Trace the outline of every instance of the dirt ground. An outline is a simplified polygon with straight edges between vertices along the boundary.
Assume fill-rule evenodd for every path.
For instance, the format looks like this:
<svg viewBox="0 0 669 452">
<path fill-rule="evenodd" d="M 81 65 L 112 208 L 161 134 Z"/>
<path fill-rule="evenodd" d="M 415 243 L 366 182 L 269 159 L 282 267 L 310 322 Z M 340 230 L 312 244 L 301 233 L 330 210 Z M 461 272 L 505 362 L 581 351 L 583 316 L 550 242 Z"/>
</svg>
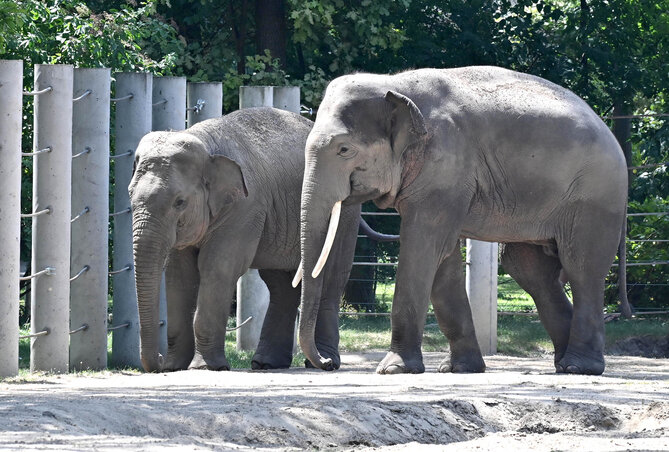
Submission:
<svg viewBox="0 0 669 452">
<path fill-rule="evenodd" d="M 579 450 L 584 451 L 669 450 L 669 360 L 607 355 L 607 370 L 603 376 L 555 375 L 551 357 L 523 358 L 499 356 L 487 357 L 487 373 L 466 375 L 438 374 L 436 368 L 443 355 L 426 353 L 426 373 L 419 375 L 378 376 L 373 371 L 383 352 L 344 355 L 342 369 L 331 373 L 297 368 L 283 371 L 234 371 L 230 372 L 188 371 L 165 374 L 104 373 L 93 376 L 70 375 L 34 377 L 0 381 L 0 450 L 237 450 L 252 449 L 297 450 L 304 449 L 410 451 L 417 450 L 516 450 Z"/>
</svg>

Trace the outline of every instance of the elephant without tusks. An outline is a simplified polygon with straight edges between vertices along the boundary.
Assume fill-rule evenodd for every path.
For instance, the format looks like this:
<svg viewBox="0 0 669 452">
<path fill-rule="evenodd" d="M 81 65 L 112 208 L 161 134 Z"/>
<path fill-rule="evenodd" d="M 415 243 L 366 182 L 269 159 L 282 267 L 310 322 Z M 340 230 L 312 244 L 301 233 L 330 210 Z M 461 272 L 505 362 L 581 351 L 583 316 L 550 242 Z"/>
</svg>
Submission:
<svg viewBox="0 0 669 452">
<path fill-rule="evenodd" d="M 141 360 L 145 371 L 164 371 L 190 368 L 229 369 L 224 347 L 227 321 L 236 281 L 249 267 L 258 269 L 270 292 L 270 302 L 262 329 L 260 342 L 252 360 L 253 369 L 290 367 L 299 291 L 290 286 L 300 259 L 300 198 L 304 166 L 304 147 L 312 122 L 295 114 L 269 108 L 255 108 L 238 111 L 223 117 L 206 121 L 180 132 L 152 132 L 142 139 L 136 151 L 134 173 L 129 189 L 132 207 L 134 258 L 140 322 Z M 323 306 L 314 320 L 315 338 L 320 353 L 338 363 L 338 305 L 351 267 L 360 211 L 360 206 L 352 205 L 342 212 L 343 238 L 335 243 L 333 264 L 327 266 L 328 282 L 323 290 Z M 168 314 L 168 351 L 165 359 L 158 352 L 158 302 L 161 277 L 164 267 L 166 274 Z"/>
<path fill-rule="evenodd" d="M 450 342 L 451 357 L 440 365 L 439 371 L 482 372 L 485 367 L 476 339 L 466 292 L 458 243 L 461 237 L 505 243 L 501 261 L 508 273 L 534 298 L 541 321 L 554 343 L 556 372 L 602 374 L 604 338 L 603 305 L 604 279 L 620 247 L 620 298 L 625 308 L 624 245 L 627 198 L 627 174 L 625 158 L 612 133 L 586 103 L 571 92 L 541 78 L 494 67 L 467 67 L 454 69 L 423 69 L 392 75 L 357 74 L 340 77 L 329 84 L 307 142 L 305 176 L 302 194 L 302 257 L 304 269 L 300 342 L 303 352 L 316 367 L 332 369 L 330 360 L 320 355 L 313 339 L 322 286 L 329 278 L 318 272 L 328 253 L 322 251 L 326 229 L 337 229 L 327 222 L 341 208 L 373 199 L 380 208 L 395 207 L 401 215 L 400 250 L 392 312 L 392 338 L 389 352 L 376 369 L 380 373 L 423 373 L 421 342 L 428 304 L 431 300 L 440 328 Z M 573 306 L 566 297 L 559 279 L 561 270 L 572 285 Z"/>
</svg>

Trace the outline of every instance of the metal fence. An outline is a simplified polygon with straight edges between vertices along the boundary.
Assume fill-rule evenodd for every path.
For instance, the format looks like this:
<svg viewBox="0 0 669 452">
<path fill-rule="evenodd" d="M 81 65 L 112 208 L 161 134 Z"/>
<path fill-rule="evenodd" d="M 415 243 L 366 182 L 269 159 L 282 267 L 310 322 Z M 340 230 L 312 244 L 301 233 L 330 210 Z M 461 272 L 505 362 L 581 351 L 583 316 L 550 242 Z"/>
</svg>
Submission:
<svg viewBox="0 0 669 452">
<path fill-rule="evenodd" d="M 222 86 L 221 82 L 188 84 L 185 78 L 155 77 L 146 73 L 116 73 L 115 98 L 111 97 L 111 71 L 107 69 L 81 69 L 66 65 L 35 65 L 34 70 L 34 90 L 23 91 L 23 62 L 0 60 L 0 163 L 0 240 L 3 244 L 0 274 L 0 376 L 15 376 L 18 371 L 19 318 L 19 280 L 30 281 L 31 311 L 31 334 L 22 337 L 30 339 L 30 369 L 63 372 L 73 369 L 100 369 L 106 367 L 108 332 L 113 331 L 112 360 L 118 365 L 140 366 L 137 307 L 132 260 L 131 218 L 127 187 L 132 174 L 133 153 L 141 137 L 152 130 L 181 129 L 222 113 Z M 33 177 L 33 204 L 31 213 L 20 215 L 22 158 L 31 158 Z M 21 275 L 20 250 L 21 220 L 32 221 L 32 275 Z M 33 152 L 21 152 L 23 96 L 33 98 Z M 110 275 L 114 291 L 113 325 L 108 325 L 108 279 Z M 109 178 L 111 161 L 114 166 L 114 211 L 109 213 Z M 114 228 L 113 255 L 114 268 L 109 268 L 108 233 L 111 219 Z M 115 109 L 115 155 L 110 155 L 110 116 Z M 163 315 L 160 325 L 165 326 L 167 321 Z"/>
</svg>

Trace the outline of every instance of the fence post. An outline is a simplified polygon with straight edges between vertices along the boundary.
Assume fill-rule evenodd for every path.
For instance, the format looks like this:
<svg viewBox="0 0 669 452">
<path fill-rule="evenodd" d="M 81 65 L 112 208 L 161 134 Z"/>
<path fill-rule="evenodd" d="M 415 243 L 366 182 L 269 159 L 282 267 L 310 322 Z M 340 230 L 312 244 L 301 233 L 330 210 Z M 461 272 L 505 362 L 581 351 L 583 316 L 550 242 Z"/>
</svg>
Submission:
<svg viewBox="0 0 669 452">
<path fill-rule="evenodd" d="M 72 179 L 71 270 L 73 279 L 70 285 L 70 327 L 72 331 L 86 325 L 85 329 L 72 335 L 70 339 L 70 368 L 78 370 L 91 369 L 97 370 L 107 368 L 108 255 L 109 193 L 108 179 L 109 175 L 110 74 L 110 69 L 104 68 L 87 69 L 75 68 L 74 73 L 74 95 L 76 100 L 73 106 L 72 160 Z"/>
<path fill-rule="evenodd" d="M 273 107 L 299 114 L 301 109 L 300 98 L 300 88 L 296 86 L 275 86 L 273 89 Z"/>
<path fill-rule="evenodd" d="M 190 127 L 199 122 L 209 119 L 218 117 L 222 115 L 223 103 L 222 82 L 190 82 L 187 86 L 187 127 Z"/>
<path fill-rule="evenodd" d="M 69 363 L 70 235 L 71 203 L 71 170 L 73 87 L 73 67 L 69 65 L 38 65 L 34 69 L 34 90 L 39 91 L 51 87 L 50 91 L 35 96 L 34 109 L 34 152 L 49 148 L 49 151 L 35 155 L 33 161 L 33 213 L 48 208 L 50 213 L 33 217 L 32 240 L 32 267 L 33 274 L 49 267 L 55 270 L 32 279 L 31 292 L 32 297 L 31 322 L 32 334 L 47 330 L 47 335 L 31 338 L 31 350 L 30 367 L 31 371 L 67 372 Z"/>
<path fill-rule="evenodd" d="M 19 317 L 19 286 L 20 246 L 21 161 L 23 61 L 19 60 L 0 60 L 0 134 L 0 213 L 0 244 L 0 308 L 0 378 L 18 375 Z"/>
<path fill-rule="evenodd" d="M 300 88 L 295 86 L 275 86 L 273 89 L 273 106 L 276 108 L 289 111 L 300 115 L 301 108 L 300 97 Z M 300 320 L 296 317 L 296 326 L 294 330 L 293 353 L 295 354 L 299 352 L 298 343 L 298 331 L 297 324 Z"/>
<path fill-rule="evenodd" d="M 112 353 L 112 361 L 115 365 L 141 367 L 139 348 L 139 325 L 135 279 L 133 268 L 132 233 L 132 217 L 129 211 L 130 205 L 128 186 L 131 179 L 135 150 L 142 137 L 151 131 L 152 105 L 152 75 L 148 73 L 117 73 L 116 79 L 115 97 L 120 100 L 116 101 L 115 148 L 114 171 L 114 211 L 119 214 L 114 217 L 114 251 L 113 256 L 114 272 L 119 271 L 113 275 L 114 300 L 113 305 L 113 328 L 120 327 L 113 330 Z M 129 271 L 120 271 L 128 267 Z"/>
<path fill-rule="evenodd" d="M 236 313 L 238 325 L 249 317 L 253 317 L 252 321 L 243 328 L 237 331 L 236 340 L 237 350 L 253 350 L 257 348 L 264 319 L 269 303 L 269 291 L 259 275 L 258 270 L 250 268 L 237 282 L 237 309 Z M 271 86 L 240 86 L 239 91 L 239 103 L 240 109 L 254 107 L 273 106 L 273 90 Z"/>
<path fill-rule="evenodd" d="M 266 312 L 269 305 L 269 292 L 266 286 L 255 269 L 251 269 L 238 280 L 237 287 L 237 321 L 238 325 L 252 315 L 253 320 L 245 327 L 237 331 L 237 350 L 255 350 L 259 342 L 260 335 Z M 298 87 L 246 86 L 241 86 L 239 93 L 239 102 L 240 108 L 260 107 L 265 106 L 280 108 L 298 113 L 300 109 L 300 92 Z"/>
<path fill-rule="evenodd" d="M 152 114 L 152 131 L 158 131 L 172 130 L 177 131 L 185 129 L 186 109 L 186 77 L 153 77 L 152 100 L 153 105 Z M 163 272 L 161 280 L 159 303 L 159 318 L 162 322 L 159 331 L 159 351 L 163 356 L 167 356 L 167 333 L 168 317 L 165 273 Z"/>
<path fill-rule="evenodd" d="M 466 282 L 466 289 L 469 298 L 477 339 L 483 355 L 495 354 L 497 347 L 497 278 L 498 256 L 498 244 L 467 239 L 466 244 L 467 255 Z"/>
</svg>

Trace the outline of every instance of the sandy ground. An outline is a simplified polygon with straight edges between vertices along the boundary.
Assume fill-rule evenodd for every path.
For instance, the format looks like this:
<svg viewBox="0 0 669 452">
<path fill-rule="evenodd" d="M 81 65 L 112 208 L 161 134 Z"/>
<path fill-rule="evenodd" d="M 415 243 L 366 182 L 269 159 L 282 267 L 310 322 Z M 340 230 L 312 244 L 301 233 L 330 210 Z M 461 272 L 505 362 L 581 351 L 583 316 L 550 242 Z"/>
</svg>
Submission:
<svg viewBox="0 0 669 452">
<path fill-rule="evenodd" d="M 235 371 L 229 372 L 189 371 L 166 374 L 140 374 L 104 373 L 93 376 L 64 375 L 0 381 L 0 450 L 189 450 L 298 449 L 411 451 L 416 450 L 571 450 L 590 451 L 669 450 L 669 360 L 608 356 L 606 374 L 596 377 L 553 374 L 552 357 L 535 358 L 487 357 L 488 372 L 481 374 L 459 375 L 435 373 L 441 354 L 426 353 L 426 374 L 383 376 L 372 373 L 383 352 L 344 356 L 342 369 L 332 373 L 297 368 L 283 371 Z"/>
</svg>

